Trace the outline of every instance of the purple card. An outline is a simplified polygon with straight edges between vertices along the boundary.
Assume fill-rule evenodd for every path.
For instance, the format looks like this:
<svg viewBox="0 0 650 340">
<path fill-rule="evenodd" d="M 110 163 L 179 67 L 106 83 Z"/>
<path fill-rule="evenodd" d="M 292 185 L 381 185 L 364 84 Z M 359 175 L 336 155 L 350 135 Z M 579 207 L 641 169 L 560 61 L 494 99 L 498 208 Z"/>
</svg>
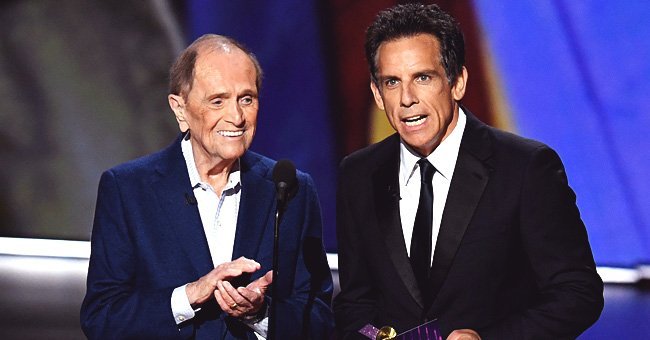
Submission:
<svg viewBox="0 0 650 340">
<path fill-rule="evenodd" d="M 437 319 L 435 319 L 407 331 L 398 335 L 391 339 L 400 340 L 442 340 L 442 336 L 439 327 Z M 376 327 L 368 324 L 358 331 L 361 334 L 367 337 L 367 338 L 375 340 L 379 331 Z"/>
<path fill-rule="evenodd" d="M 398 335 L 394 338 L 397 340 L 442 340 L 442 336 L 439 327 L 437 318 L 421 325 Z"/>
<path fill-rule="evenodd" d="M 367 337 L 367 338 L 375 340 L 379 331 L 377 328 L 369 324 L 368 324 L 361 328 L 358 332 L 361 334 Z"/>
</svg>

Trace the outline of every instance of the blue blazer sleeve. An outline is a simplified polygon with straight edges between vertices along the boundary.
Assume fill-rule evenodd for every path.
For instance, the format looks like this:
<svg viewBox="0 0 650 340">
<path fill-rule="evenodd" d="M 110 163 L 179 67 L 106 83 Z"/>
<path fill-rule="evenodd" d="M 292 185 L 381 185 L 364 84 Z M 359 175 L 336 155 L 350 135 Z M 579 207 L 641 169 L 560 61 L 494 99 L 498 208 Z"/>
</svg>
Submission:
<svg viewBox="0 0 650 340">
<path fill-rule="evenodd" d="M 114 172 L 108 171 L 102 175 L 99 186 L 95 217 L 91 242 L 92 246 L 87 283 L 87 294 L 82 305 L 81 314 L 82 327 L 88 339 L 120 339 L 141 338 L 173 339 L 180 338 L 181 334 L 176 326 L 171 310 L 170 299 L 173 287 L 160 287 L 139 285 L 135 276 L 143 274 L 134 259 L 139 251 L 135 245 L 133 231 L 127 228 L 123 200 Z"/>
</svg>

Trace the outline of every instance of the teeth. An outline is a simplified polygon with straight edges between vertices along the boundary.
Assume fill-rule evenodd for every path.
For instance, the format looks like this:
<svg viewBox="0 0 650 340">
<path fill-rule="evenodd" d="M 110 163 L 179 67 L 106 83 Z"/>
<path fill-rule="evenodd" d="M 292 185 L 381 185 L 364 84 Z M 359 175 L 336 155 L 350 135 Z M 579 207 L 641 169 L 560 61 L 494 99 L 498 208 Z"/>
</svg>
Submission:
<svg viewBox="0 0 650 340">
<path fill-rule="evenodd" d="M 243 130 L 235 131 L 230 131 L 222 130 L 217 132 L 219 133 L 219 134 L 226 137 L 237 137 L 243 135 Z"/>
<path fill-rule="evenodd" d="M 422 115 L 418 116 L 417 116 L 405 119 L 404 121 L 407 126 L 416 126 L 422 124 L 426 120 L 426 116 Z"/>
</svg>

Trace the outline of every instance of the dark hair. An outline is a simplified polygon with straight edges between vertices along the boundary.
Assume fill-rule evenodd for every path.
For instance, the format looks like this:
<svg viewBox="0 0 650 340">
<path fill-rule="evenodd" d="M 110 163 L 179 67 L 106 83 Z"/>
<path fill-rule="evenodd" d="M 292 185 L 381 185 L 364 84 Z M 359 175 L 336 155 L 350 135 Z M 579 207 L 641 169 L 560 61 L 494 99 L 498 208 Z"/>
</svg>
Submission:
<svg viewBox="0 0 650 340">
<path fill-rule="evenodd" d="M 370 70 L 372 81 L 377 83 L 377 53 L 381 43 L 402 38 L 415 36 L 419 34 L 430 34 L 436 37 L 440 45 L 441 60 L 449 83 L 453 85 L 460 74 L 465 61 L 464 39 L 459 26 L 455 19 L 436 5 L 426 5 L 413 3 L 396 6 L 380 12 L 373 23 L 369 26 L 366 32 L 365 51 Z"/>
<path fill-rule="evenodd" d="M 251 52 L 243 45 L 230 37 L 213 34 L 206 34 L 197 39 L 182 52 L 170 68 L 169 81 L 169 94 L 181 95 L 185 98 L 192 88 L 195 64 L 200 49 L 205 48 L 219 49 L 223 50 L 226 46 L 233 46 L 244 52 L 251 60 L 256 70 L 256 85 L 258 90 L 261 88 L 262 76 L 263 75 L 261 67 L 255 55 Z"/>
</svg>

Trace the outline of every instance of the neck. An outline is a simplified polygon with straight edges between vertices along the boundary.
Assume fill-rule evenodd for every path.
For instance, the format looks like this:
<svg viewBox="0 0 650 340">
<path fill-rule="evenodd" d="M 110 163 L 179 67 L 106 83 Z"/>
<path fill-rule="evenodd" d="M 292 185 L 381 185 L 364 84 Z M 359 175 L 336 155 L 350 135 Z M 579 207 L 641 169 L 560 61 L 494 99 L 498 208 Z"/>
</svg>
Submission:
<svg viewBox="0 0 650 340">
<path fill-rule="evenodd" d="M 228 181 L 229 175 L 232 171 L 238 159 L 229 160 L 219 159 L 215 159 L 204 154 L 198 151 L 198 148 L 193 148 L 193 152 L 196 168 L 201 180 L 201 181 L 209 183 L 218 195 L 220 196 L 223 189 Z"/>
</svg>

